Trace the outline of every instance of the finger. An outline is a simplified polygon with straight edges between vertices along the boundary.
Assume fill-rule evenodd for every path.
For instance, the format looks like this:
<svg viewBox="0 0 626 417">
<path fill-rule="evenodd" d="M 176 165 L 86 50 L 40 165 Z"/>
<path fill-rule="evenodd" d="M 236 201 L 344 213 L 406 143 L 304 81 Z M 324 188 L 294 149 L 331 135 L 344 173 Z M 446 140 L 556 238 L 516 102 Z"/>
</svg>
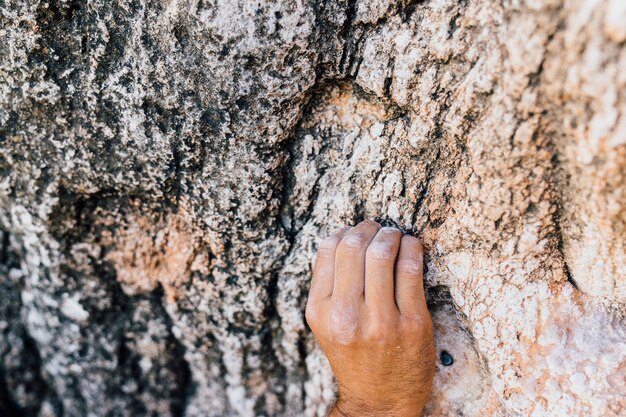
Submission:
<svg viewBox="0 0 626 417">
<path fill-rule="evenodd" d="M 383 227 L 378 232 L 367 249 L 366 256 L 365 289 L 365 300 L 368 310 L 374 313 L 378 313 L 387 314 L 397 312 L 394 296 L 394 271 L 402 234 L 398 229 L 389 227 Z"/>
<path fill-rule="evenodd" d="M 345 233 L 351 227 L 344 227 L 337 230 L 332 234 L 321 242 L 317 253 L 313 270 L 311 286 L 309 296 L 309 300 L 314 301 L 323 300 L 331 296 L 333 290 L 335 269 L 335 256 L 337 247 Z"/>
<path fill-rule="evenodd" d="M 372 240 L 381 226 L 377 223 L 372 221 L 365 221 L 360 223 L 345 233 L 337 248 L 335 263 L 335 280 L 332 298 L 338 302 L 352 302 L 363 297 L 366 250 Z"/>
<path fill-rule="evenodd" d="M 424 313 L 427 309 L 425 300 L 423 284 L 423 247 L 420 240 L 412 236 L 404 235 L 401 240 L 399 252 L 396 260 L 395 271 L 395 299 L 401 315 L 412 318 L 417 317 Z"/>
</svg>

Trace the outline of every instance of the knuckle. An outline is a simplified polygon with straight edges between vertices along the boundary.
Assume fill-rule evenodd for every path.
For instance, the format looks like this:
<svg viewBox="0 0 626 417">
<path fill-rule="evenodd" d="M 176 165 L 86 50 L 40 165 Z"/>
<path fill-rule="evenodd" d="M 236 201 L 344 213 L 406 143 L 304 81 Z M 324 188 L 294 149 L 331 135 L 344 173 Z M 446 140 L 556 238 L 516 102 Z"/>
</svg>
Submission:
<svg viewBox="0 0 626 417">
<path fill-rule="evenodd" d="M 336 311 L 330 316 L 328 325 L 329 327 L 329 332 L 332 339 L 339 344 L 344 345 L 348 345 L 353 344 L 356 340 L 356 334 L 357 326 L 356 317 L 352 314 L 340 311 Z"/>
<path fill-rule="evenodd" d="M 364 339 L 369 343 L 373 343 L 379 345 L 389 344 L 393 339 L 395 334 L 396 334 L 394 322 L 383 317 L 372 316 L 368 323 L 367 327 L 364 330 Z"/>
<path fill-rule="evenodd" d="M 433 329 L 432 322 L 429 315 L 420 314 L 410 317 L 403 317 L 403 320 L 401 322 L 401 328 L 404 334 L 420 335 L 432 335 Z"/>
<path fill-rule="evenodd" d="M 319 312 L 319 308 L 310 302 L 306 305 L 305 316 L 307 322 L 309 326 L 312 330 L 317 329 L 319 322 L 320 316 Z"/>
<path fill-rule="evenodd" d="M 410 319 L 403 320 L 401 328 L 402 328 L 403 333 L 410 334 L 415 334 L 419 333 L 422 329 L 423 325 L 420 320 L 412 318 Z"/>
<path fill-rule="evenodd" d="M 381 344 L 386 344 L 388 337 L 388 332 L 386 328 L 382 325 L 378 323 L 373 323 L 368 326 L 365 332 L 365 337 L 366 341 L 370 343 Z"/>
<path fill-rule="evenodd" d="M 374 260 L 379 260 L 383 261 L 391 259 L 395 254 L 391 245 L 387 242 L 374 242 L 367 248 L 366 256 Z"/>
<path fill-rule="evenodd" d="M 337 249 L 339 243 L 339 239 L 334 237 L 330 237 L 332 238 L 327 238 L 322 241 L 319 246 L 317 252 L 316 261 L 323 258 L 333 258 Z"/>
<path fill-rule="evenodd" d="M 418 244 L 420 240 L 414 236 L 409 235 L 405 235 L 403 236 L 402 237 L 402 241 L 405 242 L 409 243 Z"/>
<path fill-rule="evenodd" d="M 410 245 L 411 247 L 415 247 L 419 248 L 419 247 L 421 243 L 419 239 L 413 236 L 409 235 L 404 235 L 402 238 L 402 243 Z"/>
<path fill-rule="evenodd" d="M 333 235 L 322 240 L 319 246 L 318 251 L 319 252 L 333 252 L 337 249 L 336 248 L 339 243 L 339 239 Z"/>
<path fill-rule="evenodd" d="M 359 223 L 359 225 L 370 227 L 373 227 L 377 229 L 380 229 L 381 227 L 379 223 L 375 221 L 370 219 L 366 219 Z"/>
<path fill-rule="evenodd" d="M 422 264 L 419 260 L 415 259 L 401 259 L 403 260 L 398 260 L 397 265 L 398 271 L 405 274 L 412 275 L 417 275 L 423 272 Z"/>
<path fill-rule="evenodd" d="M 360 252 L 364 247 L 366 242 L 364 237 L 360 234 L 351 234 L 345 236 L 339 244 L 338 248 L 342 253 L 349 254 L 354 254 Z"/>
</svg>

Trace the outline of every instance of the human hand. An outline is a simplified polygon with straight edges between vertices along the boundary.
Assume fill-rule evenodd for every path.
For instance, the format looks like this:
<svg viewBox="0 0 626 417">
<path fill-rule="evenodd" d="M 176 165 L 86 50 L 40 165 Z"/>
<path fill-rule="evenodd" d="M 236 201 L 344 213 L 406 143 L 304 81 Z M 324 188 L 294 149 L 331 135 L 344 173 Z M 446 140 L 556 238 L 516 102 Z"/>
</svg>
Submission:
<svg viewBox="0 0 626 417">
<path fill-rule="evenodd" d="M 354 227 L 341 229 L 322 242 L 318 250 L 306 312 L 306 319 L 318 342 L 328 359 L 338 383 L 338 398 L 330 416 L 420 416 L 430 391 L 435 369 L 435 353 L 431 319 L 426 306 L 423 287 L 423 246 L 415 236 L 403 235 L 398 229 L 383 227 L 372 221 L 364 221 Z"/>
</svg>

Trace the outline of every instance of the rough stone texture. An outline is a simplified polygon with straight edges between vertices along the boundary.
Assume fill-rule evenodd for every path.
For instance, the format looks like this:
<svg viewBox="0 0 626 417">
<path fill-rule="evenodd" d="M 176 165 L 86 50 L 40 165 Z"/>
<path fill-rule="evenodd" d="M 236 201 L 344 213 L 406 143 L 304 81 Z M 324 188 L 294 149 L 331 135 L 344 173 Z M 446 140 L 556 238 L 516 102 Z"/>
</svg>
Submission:
<svg viewBox="0 0 626 417">
<path fill-rule="evenodd" d="M 335 394 L 331 374 L 302 317 L 317 238 L 344 223 L 372 217 L 422 236 L 427 250 L 426 284 L 437 330 L 437 348 L 453 355 L 452 366 L 439 366 L 427 415 L 502 416 L 617 416 L 626 413 L 626 280 L 626 4 L 621 0 L 484 1 L 286 0 L 277 1 L 185 0 L 112 2 L 105 0 L 0 0 L 0 414 L 22 416 L 179 416 L 322 415 Z"/>
</svg>

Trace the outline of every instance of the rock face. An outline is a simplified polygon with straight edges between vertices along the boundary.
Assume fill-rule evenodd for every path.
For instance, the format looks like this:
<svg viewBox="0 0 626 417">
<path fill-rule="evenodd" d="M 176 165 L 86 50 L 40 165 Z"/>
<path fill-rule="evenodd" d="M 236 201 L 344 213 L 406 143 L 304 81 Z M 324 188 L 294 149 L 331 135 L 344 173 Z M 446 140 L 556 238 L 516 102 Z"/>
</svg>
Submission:
<svg viewBox="0 0 626 417">
<path fill-rule="evenodd" d="M 303 319 L 312 258 L 319 238 L 341 225 L 371 217 L 423 237 L 427 253 L 426 283 L 441 355 L 428 416 L 617 416 L 626 413 L 626 249 L 626 7 L 624 1 L 328 0 L 233 1 L 229 0 L 87 0 L 0 0 L 0 414 L 10 416 L 322 416 L 334 395 L 332 376 Z"/>
</svg>

